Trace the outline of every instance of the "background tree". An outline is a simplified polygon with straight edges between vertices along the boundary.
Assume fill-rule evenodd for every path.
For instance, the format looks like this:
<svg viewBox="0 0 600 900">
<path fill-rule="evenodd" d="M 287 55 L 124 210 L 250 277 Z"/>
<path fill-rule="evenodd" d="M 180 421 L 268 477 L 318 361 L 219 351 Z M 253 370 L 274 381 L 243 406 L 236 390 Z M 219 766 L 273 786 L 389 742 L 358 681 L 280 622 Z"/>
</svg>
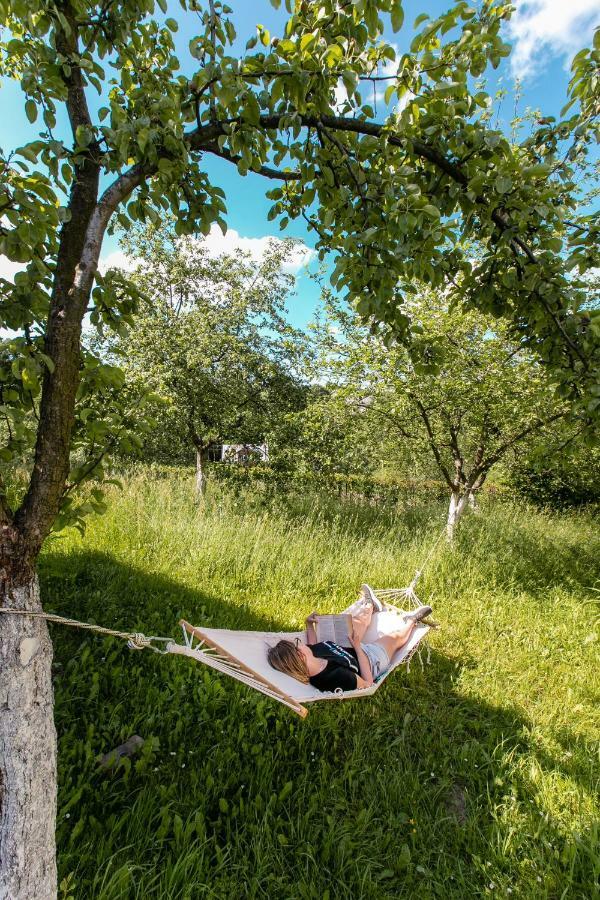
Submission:
<svg viewBox="0 0 600 900">
<path fill-rule="evenodd" d="M 474 506 L 477 492 L 482 488 L 492 468 L 523 442 L 539 434 L 567 415 L 569 406 L 554 397 L 546 371 L 500 321 L 493 321 L 477 313 L 464 313 L 450 306 L 447 299 L 425 290 L 411 303 L 414 337 L 410 350 L 369 335 L 354 314 L 330 303 L 335 329 L 326 324 L 321 333 L 326 371 L 346 403 L 364 410 L 380 433 L 395 434 L 398 441 L 410 445 L 417 456 L 430 453 L 450 493 L 447 533 L 450 540 L 468 504 Z"/>
<path fill-rule="evenodd" d="M 12 152 L 0 154 L 0 253 L 26 266 L 14 284 L 2 281 L 1 325 L 18 333 L 5 370 L 4 399 L 12 417 L 29 408 L 32 380 L 40 384 L 36 426 L 25 437 L 36 445 L 24 492 L 13 498 L 5 488 L 0 496 L 2 605 L 35 612 L 40 609 L 35 570 L 38 553 L 61 509 L 69 476 L 76 398 L 84 372 L 81 338 L 83 318 L 116 326 L 128 304 L 111 279 L 100 278 L 96 270 L 104 236 L 110 222 L 158 221 L 167 209 L 176 217 L 178 233 L 208 232 L 213 221 L 225 228 L 223 191 L 211 182 L 201 162 L 206 153 L 225 159 L 244 176 L 249 170 L 283 182 L 282 194 L 274 196 L 273 216 L 306 216 L 318 235 L 319 252 L 337 254 L 334 282 L 357 302 L 360 313 L 387 321 L 401 337 L 411 324 L 403 308 L 403 279 L 423 279 L 437 286 L 461 276 L 470 305 L 495 310 L 515 321 L 561 378 L 565 395 L 596 411 L 600 320 L 582 304 L 577 277 L 596 264 L 596 224 L 578 211 L 572 162 L 586 153 L 598 121 L 598 48 L 577 55 L 570 95 L 578 107 L 568 120 L 543 125 L 516 148 L 482 114 L 489 100 L 473 81 L 510 52 L 499 33 L 511 5 L 488 0 L 476 8 L 461 0 L 436 21 L 419 16 L 411 51 L 399 57 L 397 73 L 389 77 L 389 96 L 412 97 L 402 112 L 377 123 L 360 90 L 378 78 L 378 62 L 395 58 L 395 49 L 382 39 L 385 18 L 396 31 L 404 25 L 400 0 L 361 0 L 357 3 L 286 1 L 290 16 L 283 35 L 274 39 L 261 25 L 241 55 L 232 49 L 236 31 L 227 7 L 216 0 L 181 7 L 198 21 L 199 34 L 190 42 L 191 63 L 182 74 L 172 40 L 179 23 L 151 1 L 0 0 L 0 24 L 8 30 L 1 46 L 0 75 L 19 78 L 29 121 L 44 120 L 38 138 Z M 0 885 L 11 898 L 55 895 L 53 843 L 55 764 L 49 637 L 41 619 L 2 615 L 0 651 L 1 695 L 7 698 L 0 723 L 0 778 L 4 789 L 0 817 Z M 5 453 L 5 478 L 11 474 L 22 446 Z M 349 96 L 340 113 L 335 94 L 341 78 Z M 67 115 L 70 134 L 57 132 L 59 107 Z M 474 257 L 462 239 L 475 238 L 481 253 Z"/>
<path fill-rule="evenodd" d="M 150 437 L 152 451 L 170 462 L 195 459 L 197 493 L 204 493 L 206 482 L 206 464 L 210 450 L 224 443 L 262 443 L 276 420 L 302 403 L 304 388 L 298 375 L 303 343 L 300 334 L 285 321 L 286 306 L 296 279 L 284 269 L 296 250 L 294 241 L 271 242 L 259 263 L 243 252 L 214 258 L 201 241 L 177 238 L 172 229 L 138 228 L 123 241 L 127 252 L 137 260 L 136 272 L 130 277 L 144 301 L 134 322 L 106 345 L 112 357 L 121 362 L 127 380 L 141 396 L 149 388 L 161 397 L 154 414 L 159 424 Z"/>
<path fill-rule="evenodd" d="M 574 431 L 570 422 L 565 422 L 562 428 L 558 422 L 551 435 L 542 435 L 540 439 L 519 449 L 509 471 L 509 484 L 519 495 L 539 505 L 557 508 L 582 506 L 600 502 L 600 446 L 591 447 L 582 438 L 582 434 Z"/>
</svg>

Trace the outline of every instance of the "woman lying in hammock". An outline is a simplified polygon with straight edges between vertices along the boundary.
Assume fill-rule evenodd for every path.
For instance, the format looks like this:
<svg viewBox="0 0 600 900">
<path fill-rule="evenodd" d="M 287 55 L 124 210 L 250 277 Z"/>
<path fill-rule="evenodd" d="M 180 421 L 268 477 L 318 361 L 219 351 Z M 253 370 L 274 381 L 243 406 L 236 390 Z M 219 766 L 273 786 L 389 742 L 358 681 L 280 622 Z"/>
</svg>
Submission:
<svg viewBox="0 0 600 900">
<path fill-rule="evenodd" d="M 364 644 L 363 639 L 375 610 L 381 610 L 381 605 L 368 585 L 362 585 L 361 592 L 363 599 L 367 601 L 361 611 L 352 616 L 352 633 L 349 639 L 351 646 L 343 647 L 331 641 L 318 642 L 315 625 L 316 612 L 306 618 L 307 644 L 303 643 L 298 637 L 295 641 L 281 640 L 268 650 L 267 657 L 272 667 L 305 683 L 309 683 L 322 691 L 346 691 L 369 687 L 387 670 L 394 655 L 409 639 L 417 623 L 432 613 L 431 606 L 422 606 L 410 613 L 404 615 L 401 627 L 396 631 Z"/>
</svg>

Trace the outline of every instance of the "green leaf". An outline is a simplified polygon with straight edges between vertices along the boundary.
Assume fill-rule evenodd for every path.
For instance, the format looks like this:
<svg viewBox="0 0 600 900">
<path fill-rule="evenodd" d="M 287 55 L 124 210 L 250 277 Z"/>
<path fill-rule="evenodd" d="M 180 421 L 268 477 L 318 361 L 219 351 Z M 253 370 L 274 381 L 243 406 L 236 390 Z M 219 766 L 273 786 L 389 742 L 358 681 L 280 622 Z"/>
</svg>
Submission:
<svg viewBox="0 0 600 900">
<path fill-rule="evenodd" d="M 335 183 L 334 173 L 333 172 L 329 165 L 325 165 L 322 169 L 322 174 L 325 180 L 330 187 L 334 187 Z"/>
<path fill-rule="evenodd" d="M 173 32 L 177 32 L 179 27 L 179 26 L 176 20 L 172 18 L 169 18 L 165 20 L 165 24 L 169 29 L 169 30 Z"/>
<path fill-rule="evenodd" d="M 328 46 L 325 56 L 325 60 L 328 66 L 332 68 L 343 60 L 344 52 L 341 46 L 336 43 Z"/>
<path fill-rule="evenodd" d="M 396 90 L 396 84 L 390 84 L 385 91 L 384 100 L 386 104 L 389 104 L 393 95 L 395 94 Z"/>
<path fill-rule="evenodd" d="M 402 27 L 404 20 L 404 12 L 402 6 L 401 0 L 394 0 L 394 4 L 391 13 L 391 22 L 393 31 L 398 32 Z"/>
<path fill-rule="evenodd" d="M 25 109 L 26 115 L 30 123 L 34 123 L 37 118 L 38 112 L 36 103 L 32 99 L 28 99 L 25 104 Z"/>
<path fill-rule="evenodd" d="M 279 794 L 279 801 L 282 802 L 291 794 L 293 786 L 293 781 L 287 781 Z"/>
<path fill-rule="evenodd" d="M 397 863 L 398 869 L 402 870 L 406 869 L 409 865 L 411 860 L 411 854 L 409 846 L 405 842 L 402 846 L 398 859 Z"/>
<path fill-rule="evenodd" d="M 511 189 L 513 185 L 512 179 L 508 176 L 504 175 L 499 175 L 495 180 L 494 184 L 496 192 L 502 194 L 508 193 Z"/>
<path fill-rule="evenodd" d="M 76 129 L 76 142 L 79 147 L 87 147 L 92 139 L 92 130 L 89 126 L 85 125 L 78 125 Z"/>
<path fill-rule="evenodd" d="M 309 33 L 303 35 L 300 40 L 300 48 L 302 52 L 315 41 L 315 36 L 313 33 Z"/>
</svg>

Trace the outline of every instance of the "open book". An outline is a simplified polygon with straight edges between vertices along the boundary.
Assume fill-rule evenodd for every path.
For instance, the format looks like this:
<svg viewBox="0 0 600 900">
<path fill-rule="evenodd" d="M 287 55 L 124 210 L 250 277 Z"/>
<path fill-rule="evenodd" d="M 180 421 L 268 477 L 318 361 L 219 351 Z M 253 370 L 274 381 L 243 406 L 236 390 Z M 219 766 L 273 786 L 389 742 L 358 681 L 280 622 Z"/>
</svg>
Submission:
<svg viewBox="0 0 600 900">
<path fill-rule="evenodd" d="M 350 647 L 350 639 L 352 614 L 347 611 L 340 614 L 327 614 L 315 616 L 316 637 L 318 642 L 329 640 L 342 646 Z M 403 623 L 403 617 L 401 612 L 395 609 L 385 609 L 381 612 L 374 612 L 371 622 L 362 641 L 375 641 L 382 634 L 392 633 L 396 628 L 401 628 Z M 354 609 L 354 615 L 358 611 Z"/>
<path fill-rule="evenodd" d="M 341 614 L 326 614 L 315 616 L 315 625 L 317 640 L 318 642 L 331 641 L 341 646 L 350 646 L 350 635 L 352 627 L 352 615 L 343 613 Z"/>
</svg>

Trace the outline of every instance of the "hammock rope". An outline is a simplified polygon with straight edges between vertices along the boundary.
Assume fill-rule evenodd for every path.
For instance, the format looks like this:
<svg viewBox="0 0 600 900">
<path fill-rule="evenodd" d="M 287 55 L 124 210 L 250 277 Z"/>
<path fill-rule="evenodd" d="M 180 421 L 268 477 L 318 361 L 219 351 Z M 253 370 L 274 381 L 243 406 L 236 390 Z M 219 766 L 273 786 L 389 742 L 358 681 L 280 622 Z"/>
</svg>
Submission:
<svg viewBox="0 0 600 900">
<path fill-rule="evenodd" d="M 0 613 L 25 616 L 44 619 L 51 622 L 94 632 L 100 634 L 117 637 L 127 641 L 129 649 L 137 650 L 150 649 L 163 655 L 170 652 L 166 649 L 162 650 L 158 647 L 154 646 L 152 642 L 162 642 L 167 643 L 172 642 L 172 638 L 157 636 L 147 636 L 140 632 L 124 632 L 93 624 L 53 614 L 10 608 L 0 608 Z"/>
<path fill-rule="evenodd" d="M 273 670 L 265 671 L 264 639 L 296 638 L 297 633 L 275 633 L 239 632 L 215 629 L 201 629 L 181 620 L 184 644 L 177 643 L 172 637 L 148 636 L 141 632 L 127 632 L 45 612 L 3 607 L 0 613 L 43 619 L 50 622 L 122 639 L 131 650 L 149 649 L 162 655 L 171 654 L 187 656 L 237 680 L 287 706 L 304 718 L 308 710 L 301 704 L 319 699 L 350 699 L 361 696 L 370 696 L 389 673 L 401 663 L 405 663 L 409 672 L 411 658 L 416 654 L 423 668 L 421 641 L 430 628 L 439 626 L 433 622 L 419 626 L 419 634 L 397 654 L 387 672 L 370 688 L 336 693 L 321 692 L 312 687 L 312 695 L 306 693 L 306 685 L 293 684 L 291 676 L 281 676 Z M 394 616 L 403 612 L 394 602 L 402 600 L 403 608 L 422 605 L 415 591 L 418 582 L 433 556 L 446 530 L 444 526 L 407 587 L 382 589 L 373 592 L 383 601 L 384 608 Z M 260 659 L 250 645 L 258 639 L 261 643 Z M 278 677 L 283 679 L 283 684 L 275 683 Z M 353 613 L 351 607 L 343 612 Z M 386 627 L 394 628 L 393 622 Z M 194 637 L 198 641 L 194 647 Z M 427 653 L 429 662 L 430 648 Z"/>
<path fill-rule="evenodd" d="M 428 566 L 434 555 L 441 541 L 446 534 L 446 526 L 444 525 L 418 569 L 416 570 L 412 580 L 408 586 L 399 590 L 392 592 L 397 596 L 407 598 L 415 607 L 422 604 L 416 593 L 416 587 L 425 570 Z M 385 594 L 387 592 L 383 591 L 379 593 Z"/>
</svg>

